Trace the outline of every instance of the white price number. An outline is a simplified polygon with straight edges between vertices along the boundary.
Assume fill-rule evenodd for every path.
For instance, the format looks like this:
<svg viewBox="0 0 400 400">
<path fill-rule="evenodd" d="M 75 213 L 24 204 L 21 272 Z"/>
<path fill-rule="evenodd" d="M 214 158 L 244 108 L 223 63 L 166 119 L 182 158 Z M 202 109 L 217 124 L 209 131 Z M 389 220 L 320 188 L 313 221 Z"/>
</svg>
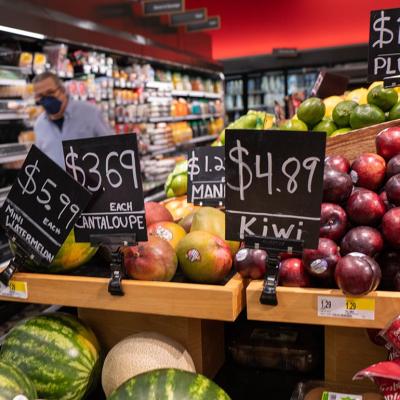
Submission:
<svg viewBox="0 0 400 400">
<path fill-rule="evenodd" d="M 92 192 L 98 192 L 103 186 L 103 177 L 99 169 L 100 161 L 99 156 L 95 153 L 91 152 L 85 153 L 82 157 L 82 161 L 89 164 L 90 166 L 88 170 L 89 177 L 86 176 L 86 172 L 81 166 L 77 165 L 79 158 L 78 154 L 75 151 L 71 145 L 69 152 L 66 156 L 65 160 L 67 168 L 72 172 L 74 179 L 82 185 L 87 187 Z M 134 150 L 125 150 L 120 153 L 116 151 L 112 151 L 108 153 L 105 159 L 105 178 L 111 188 L 118 188 L 122 186 L 123 180 L 121 173 L 117 168 L 112 168 L 111 164 L 117 161 L 122 169 L 131 171 L 134 188 L 138 190 L 138 181 L 136 167 L 136 158 Z"/>
<path fill-rule="evenodd" d="M 222 158 L 217 156 L 211 156 L 212 159 L 210 163 L 210 156 L 205 154 L 204 161 L 204 172 L 208 173 L 224 171 L 225 169 L 224 162 Z M 192 151 L 190 159 L 188 161 L 188 173 L 191 180 L 193 181 L 193 177 L 198 175 L 200 172 L 200 167 L 198 163 L 199 159 L 196 155 L 195 151 Z"/>
<path fill-rule="evenodd" d="M 38 189 L 37 182 L 35 179 L 35 174 L 40 172 L 38 165 L 38 160 L 33 164 L 28 164 L 24 170 L 27 179 L 24 183 L 19 177 L 17 181 L 22 190 L 22 195 L 35 195 Z M 54 192 L 58 186 L 51 178 L 47 178 L 39 190 L 39 192 L 35 197 L 38 203 L 43 205 L 46 211 L 51 211 Z M 66 225 L 66 229 L 68 230 L 70 225 L 81 210 L 77 205 L 72 203 L 70 198 L 66 193 L 61 193 L 58 198 L 58 199 L 62 206 L 62 208 L 57 217 L 59 221 L 66 211 L 71 214 L 69 221 Z"/>
</svg>

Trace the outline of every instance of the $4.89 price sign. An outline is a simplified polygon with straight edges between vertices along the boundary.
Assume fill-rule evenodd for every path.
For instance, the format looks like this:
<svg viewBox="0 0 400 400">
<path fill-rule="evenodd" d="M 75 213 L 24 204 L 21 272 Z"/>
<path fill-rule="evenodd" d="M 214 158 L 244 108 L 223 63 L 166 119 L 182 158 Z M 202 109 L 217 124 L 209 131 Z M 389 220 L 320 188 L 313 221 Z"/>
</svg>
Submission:
<svg viewBox="0 0 400 400">
<path fill-rule="evenodd" d="M 83 209 L 87 206 L 91 197 L 90 193 L 36 147 L 33 145 L 18 176 L 1 210 L 0 221 L 9 236 L 15 237 L 17 243 L 30 252 L 40 262 L 46 264 L 51 262 L 66 238 Z"/>
<path fill-rule="evenodd" d="M 67 170 L 74 178 L 78 182 L 94 193 L 94 199 L 75 225 L 75 234 L 77 241 L 90 241 L 90 234 L 122 234 L 131 235 L 135 232 L 137 241 L 147 240 L 147 235 L 145 221 L 144 203 L 136 135 L 130 134 L 128 135 L 115 135 L 103 137 L 67 141 L 63 142 L 65 162 Z"/>
<path fill-rule="evenodd" d="M 231 240 L 242 240 L 247 236 L 257 236 L 286 239 L 303 240 L 305 248 L 316 248 L 318 244 L 325 150 L 326 134 L 319 132 L 259 131 L 227 130 L 225 148 L 226 202 L 226 239 Z"/>
<path fill-rule="evenodd" d="M 358 319 L 375 320 L 375 299 L 363 297 L 361 298 L 350 298 L 335 296 L 318 296 L 318 301 L 317 308 L 319 317 L 332 317 L 339 318 Z"/>
<path fill-rule="evenodd" d="M 188 154 L 188 198 L 191 203 L 202 205 L 209 205 L 213 206 L 223 204 L 225 200 L 225 165 L 224 161 L 225 155 L 225 151 L 223 147 L 213 147 L 209 146 L 196 148 Z"/>
</svg>

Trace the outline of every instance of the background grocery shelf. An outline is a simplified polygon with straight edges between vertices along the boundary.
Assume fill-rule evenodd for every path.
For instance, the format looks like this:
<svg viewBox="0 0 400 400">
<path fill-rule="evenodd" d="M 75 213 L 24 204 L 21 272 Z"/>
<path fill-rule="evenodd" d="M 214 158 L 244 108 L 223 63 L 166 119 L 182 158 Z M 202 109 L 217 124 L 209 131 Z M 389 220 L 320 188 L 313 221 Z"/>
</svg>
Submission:
<svg viewBox="0 0 400 400">
<path fill-rule="evenodd" d="M 172 117 L 173 116 L 159 117 L 151 117 L 149 118 L 149 122 L 153 123 L 164 122 L 172 122 L 189 121 L 214 118 L 219 118 L 221 114 L 204 114 L 202 115 L 191 115 Z"/>
<path fill-rule="evenodd" d="M 0 86 L 24 86 L 27 84 L 26 80 L 22 79 L 0 79 Z"/>
<path fill-rule="evenodd" d="M 0 121 L 15 120 L 22 120 L 27 119 L 30 117 L 26 114 L 12 113 L 6 113 L 0 112 Z"/>
</svg>

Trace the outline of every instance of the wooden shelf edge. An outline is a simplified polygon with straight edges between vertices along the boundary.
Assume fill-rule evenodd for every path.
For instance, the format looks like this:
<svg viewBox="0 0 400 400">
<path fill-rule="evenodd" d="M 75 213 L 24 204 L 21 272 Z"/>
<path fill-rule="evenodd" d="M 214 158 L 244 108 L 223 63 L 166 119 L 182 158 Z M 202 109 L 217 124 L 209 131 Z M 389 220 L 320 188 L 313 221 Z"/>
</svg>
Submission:
<svg viewBox="0 0 400 400">
<path fill-rule="evenodd" d="M 16 273 L 12 279 L 16 281 L 27 282 L 28 299 L 11 298 L 7 296 L 0 296 L 0 300 L 47 304 L 55 304 L 76 307 L 159 315 L 215 320 L 226 321 L 234 321 L 245 306 L 244 296 L 245 288 L 242 280 L 238 274 L 234 275 L 224 286 L 213 285 L 169 282 L 157 282 L 126 280 L 123 281 L 124 296 L 112 296 L 107 292 L 109 278 L 97 278 L 78 276 L 52 275 L 33 273 Z"/>
<path fill-rule="evenodd" d="M 370 320 L 326 317 L 319 317 L 317 311 L 318 296 L 326 296 L 345 297 L 341 291 L 337 289 L 292 288 L 286 287 L 277 287 L 278 306 L 267 306 L 259 303 L 260 294 L 263 286 L 263 281 L 253 281 L 247 286 L 246 295 L 247 316 L 249 320 L 253 320 L 277 322 L 286 322 L 306 324 L 360 328 L 382 328 L 395 317 L 400 314 L 400 292 L 396 292 L 378 291 L 371 293 L 363 298 L 375 299 L 375 320 Z"/>
</svg>

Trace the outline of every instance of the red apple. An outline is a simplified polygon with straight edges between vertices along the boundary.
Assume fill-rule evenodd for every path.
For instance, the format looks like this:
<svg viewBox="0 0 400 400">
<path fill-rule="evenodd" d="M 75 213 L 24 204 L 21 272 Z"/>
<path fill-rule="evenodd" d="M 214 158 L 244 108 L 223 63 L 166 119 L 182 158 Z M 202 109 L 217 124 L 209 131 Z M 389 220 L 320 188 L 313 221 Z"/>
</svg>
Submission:
<svg viewBox="0 0 400 400">
<path fill-rule="evenodd" d="M 381 228 L 384 236 L 388 243 L 395 248 L 400 249 L 400 207 L 395 207 L 388 211 L 384 216 L 382 220 L 382 224 Z"/>
<path fill-rule="evenodd" d="M 338 286 L 345 294 L 357 296 L 361 295 L 365 295 L 376 289 L 379 284 L 381 277 L 381 272 L 378 263 L 372 258 L 360 253 L 350 253 L 339 260 L 336 267 L 335 274 L 335 279 Z"/>
<path fill-rule="evenodd" d="M 370 225 L 374 226 L 379 224 L 386 211 L 385 205 L 379 195 L 372 191 L 368 190 L 361 190 L 353 193 L 348 200 L 346 210 L 349 217 L 353 223 L 360 225 Z"/>
<path fill-rule="evenodd" d="M 395 290 L 396 276 L 398 273 L 400 278 L 400 251 L 388 250 L 381 253 L 378 259 L 378 262 L 381 268 L 382 273 L 382 277 L 381 284 L 382 288 L 386 290 Z"/>
<path fill-rule="evenodd" d="M 387 164 L 386 173 L 387 179 L 395 175 L 400 173 L 400 154 L 397 154 L 389 160 Z"/>
<path fill-rule="evenodd" d="M 346 232 L 347 222 L 347 215 L 343 208 L 338 205 L 331 203 L 322 203 L 321 206 L 320 236 L 336 241 L 340 240 Z"/>
<path fill-rule="evenodd" d="M 387 128 L 380 132 L 376 137 L 376 145 L 377 153 L 381 156 L 388 160 L 400 153 L 400 125 L 395 127 Z"/>
<path fill-rule="evenodd" d="M 134 279 L 154 281 L 170 281 L 175 274 L 177 268 L 178 262 L 176 254 L 171 245 L 166 241 L 156 236 L 150 236 L 147 242 L 141 242 L 136 246 L 128 247 L 124 247 L 122 251 L 124 255 L 124 265 L 128 275 Z"/>
<path fill-rule="evenodd" d="M 308 276 L 303 263 L 301 259 L 295 258 L 286 259 L 280 263 L 279 272 L 279 279 L 280 285 L 284 286 L 295 287 L 306 287 L 310 285 L 310 280 Z"/>
<path fill-rule="evenodd" d="M 346 255 L 353 252 L 357 252 L 373 257 L 377 254 L 382 251 L 384 243 L 383 238 L 379 231 L 374 228 L 366 226 L 359 226 L 361 227 L 356 227 L 348 231 L 341 241 L 341 245 L 340 247 L 342 256 Z"/>
<path fill-rule="evenodd" d="M 325 166 L 326 166 L 337 171 L 344 173 L 348 173 L 350 169 L 350 164 L 348 160 L 344 157 L 340 155 L 335 155 L 337 156 L 328 156 L 325 160 Z"/>
<path fill-rule="evenodd" d="M 386 182 L 385 189 L 387 197 L 389 202 L 397 206 L 400 206 L 400 174 L 398 174 L 393 176 Z"/>
<path fill-rule="evenodd" d="M 384 189 L 379 195 L 379 196 L 384 203 L 385 205 L 386 211 L 390 210 L 390 209 L 395 207 L 396 206 L 389 202 L 386 191 Z"/>
<path fill-rule="evenodd" d="M 324 169 L 323 184 L 323 201 L 333 203 L 341 203 L 346 201 L 350 195 L 353 189 L 352 181 L 349 175 L 344 173 L 339 172 L 333 169 L 327 167 Z"/>
<path fill-rule="evenodd" d="M 259 249 L 255 249 L 243 248 L 236 253 L 234 260 L 234 265 L 236 269 L 240 274 L 244 278 L 259 279 L 264 278 L 266 271 L 266 266 L 267 254 L 265 250 Z"/>
<path fill-rule="evenodd" d="M 147 226 L 149 226 L 155 223 L 160 222 L 169 221 L 173 222 L 173 218 L 171 214 L 166 207 L 159 203 L 155 202 L 148 202 L 144 204 L 145 208 L 146 227 Z"/>
<path fill-rule="evenodd" d="M 384 159 L 380 156 L 376 154 L 372 153 L 364 153 L 357 158 L 352 164 L 350 174 L 354 184 L 370 190 L 377 190 L 383 183 L 385 178 L 386 170 L 386 164 Z"/>
<path fill-rule="evenodd" d="M 327 238 L 320 238 L 319 240 L 318 249 L 305 249 L 303 253 L 303 262 L 306 269 L 309 274 L 313 276 L 324 280 L 328 280 L 332 279 L 334 275 L 334 271 L 337 263 L 340 258 L 339 248 L 335 242 Z"/>
</svg>

